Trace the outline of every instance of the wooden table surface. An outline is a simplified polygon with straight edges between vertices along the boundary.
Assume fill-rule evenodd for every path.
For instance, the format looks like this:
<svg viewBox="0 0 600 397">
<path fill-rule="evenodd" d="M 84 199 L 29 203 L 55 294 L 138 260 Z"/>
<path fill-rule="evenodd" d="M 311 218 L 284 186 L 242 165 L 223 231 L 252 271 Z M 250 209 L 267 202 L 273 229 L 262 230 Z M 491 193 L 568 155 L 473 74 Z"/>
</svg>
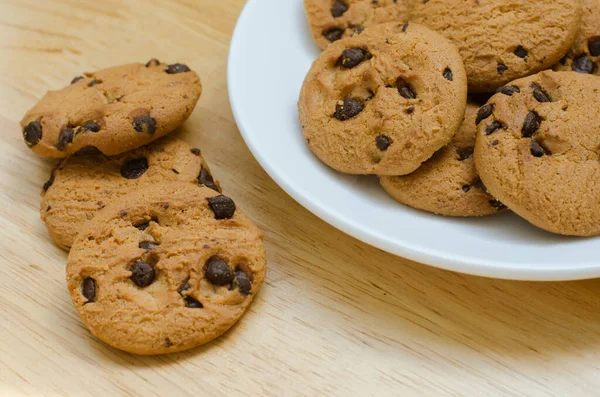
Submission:
<svg viewBox="0 0 600 397">
<path fill-rule="evenodd" d="M 0 0 L 0 349 L 0 396 L 42 395 L 53 396 L 229 396 L 348 395 L 583 396 L 600 395 L 600 282 L 596 280 L 558 283 L 510 282 L 462 275 L 435 269 L 384 253 L 341 233 L 304 209 L 275 184 L 252 157 L 235 126 L 227 97 L 226 70 L 228 43 L 244 0 Z M 48 89 L 59 89 L 82 72 L 133 61 L 146 61 L 154 56 L 167 62 L 183 61 L 200 74 L 205 90 L 195 111 L 181 133 L 185 140 L 202 149 L 215 174 L 228 192 L 265 233 L 269 267 L 266 283 L 245 317 L 232 330 L 214 342 L 191 351 L 164 356 L 140 357 L 114 350 L 92 337 L 79 319 L 66 288 L 64 270 L 67 253 L 53 245 L 38 214 L 41 185 L 47 180 L 53 162 L 36 157 L 24 145 L 17 121 Z"/>
</svg>

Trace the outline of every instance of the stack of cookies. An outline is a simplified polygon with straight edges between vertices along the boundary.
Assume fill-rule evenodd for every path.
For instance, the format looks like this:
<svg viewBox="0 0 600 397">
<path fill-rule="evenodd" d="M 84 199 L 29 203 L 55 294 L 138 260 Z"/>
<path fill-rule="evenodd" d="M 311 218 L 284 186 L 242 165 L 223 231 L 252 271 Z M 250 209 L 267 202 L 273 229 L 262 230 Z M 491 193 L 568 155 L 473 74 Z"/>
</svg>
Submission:
<svg viewBox="0 0 600 397">
<path fill-rule="evenodd" d="M 595 111 L 600 95 L 600 0 L 305 0 L 305 9 L 315 42 L 323 51 L 306 76 L 300 95 L 298 106 L 301 125 L 308 145 L 319 159 L 339 172 L 362 175 L 377 175 L 383 188 L 397 201 L 415 208 L 447 216 L 483 216 L 511 210 L 538 227 L 559 234 L 585 236 L 600 235 L 600 119 Z"/>
<path fill-rule="evenodd" d="M 185 350 L 207 342 L 222 334 L 241 317 L 260 288 L 266 272 L 266 257 L 261 232 L 236 206 L 232 199 L 222 194 L 199 150 L 170 134 L 189 118 L 201 94 L 202 88 L 198 75 L 183 64 L 163 64 L 154 59 L 145 64 L 133 64 L 115 67 L 76 77 L 65 89 L 50 92 L 26 114 L 22 121 L 24 140 L 33 152 L 41 156 L 61 159 L 42 189 L 41 216 L 56 244 L 70 251 L 66 270 L 68 288 L 81 318 L 94 335 L 116 348 L 138 354 L 159 354 Z"/>
</svg>

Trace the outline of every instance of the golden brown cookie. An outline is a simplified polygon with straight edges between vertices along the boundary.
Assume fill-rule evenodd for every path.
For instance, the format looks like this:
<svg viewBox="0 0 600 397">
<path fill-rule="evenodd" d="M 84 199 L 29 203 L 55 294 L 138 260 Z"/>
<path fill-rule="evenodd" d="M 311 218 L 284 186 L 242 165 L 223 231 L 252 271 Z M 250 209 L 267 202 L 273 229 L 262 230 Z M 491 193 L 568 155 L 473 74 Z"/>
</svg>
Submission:
<svg viewBox="0 0 600 397">
<path fill-rule="evenodd" d="M 260 288 L 266 273 L 266 257 L 260 230 L 237 208 L 232 200 L 210 189 L 183 183 L 172 183 L 147 186 L 117 200 L 99 212 L 95 218 L 84 224 L 74 243 L 69 255 L 67 267 L 67 283 L 73 302 L 85 324 L 96 337 L 116 348 L 136 354 L 160 354 L 186 350 L 205 343 L 219 336 L 232 326 L 243 314 Z"/>
<path fill-rule="evenodd" d="M 509 83 L 511 88 L 495 95 L 479 110 L 477 119 L 479 123 L 475 154 L 476 167 L 484 184 L 493 195 L 512 210 L 536 226 L 552 232 L 567 235 L 589 236 L 600 234 L 600 127 L 600 119 L 596 115 L 600 90 L 600 79 L 596 76 L 571 72 L 545 72 Z"/>
<path fill-rule="evenodd" d="M 458 216 L 462 217 L 491 215 L 502 211 L 507 208 L 489 194 L 479 178 L 474 164 L 473 155 L 475 143 L 476 129 L 475 122 L 479 106 L 470 101 L 467 105 L 463 122 L 458 132 L 447 146 L 440 150 L 430 159 L 414 172 L 405 176 L 381 177 L 380 181 L 386 192 L 399 202 L 415 208 L 447 216 Z"/>
<path fill-rule="evenodd" d="M 413 8 L 411 20 L 425 25 L 439 32 L 449 39 L 457 46 L 464 61 L 469 83 L 469 92 L 492 92 L 511 81 L 551 67 L 562 58 L 572 44 L 579 28 L 582 4 L 580 0 L 420 0 Z"/>
<path fill-rule="evenodd" d="M 407 22 L 410 15 L 409 0 L 304 0 L 305 10 L 313 37 L 319 48 L 324 49 L 332 42 L 361 33 L 366 27 L 387 22 Z"/>
<path fill-rule="evenodd" d="M 463 64 L 454 46 L 438 34 L 417 24 L 388 23 L 368 28 L 362 34 L 337 41 L 328 47 L 313 64 L 303 84 L 298 105 L 301 125 L 308 145 L 321 161 L 341 172 L 353 174 L 403 175 L 414 171 L 436 151 L 450 142 L 461 123 L 466 105 L 467 82 Z"/>
<path fill-rule="evenodd" d="M 81 225 L 95 216 L 98 211 L 119 197 L 148 185 L 153 185 L 173 181 L 177 181 L 201 184 L 220 192 L 219 184 L 213 180 L 209 169 L 197 148 L 192 148 L 183 141 L 169 136 L 127 153 L 110 157 L 97 153 L 75 155 L 63 160 L 52 173 L 50 180 L 45 184 L 40 211 L 42 219 L 45 223 L 51 236 L 59 246 L 68 249 Z"/>
<path fill-rule="evenodd" d="M 554 69 L 558 71 L 575 71 L 581 73 L 593 74 L 600 75 L 600 0 L 584 0 L 584 6 L 582 16 L 581 25 L 573 45 L 565 57 L 559 63 L 555 65 Z"/>
<path fill-rule="evenodd" d="M 49 91 L 24 117 L 21 122 L 25 142 L 37 155 L 61 158 L 72 154 L 83 148 L 93 147 L 108 155 L 114 155 L 137 148 L 161 137 L 183 124 L 191 114 L 201 94 L 202 88 L 198 75 L 183 64 L 166 65 L 153 59 L 145 65 L 137 63 L 109 68 L 74 78 L 70 86 L 58 91 Z"/>
</svg>

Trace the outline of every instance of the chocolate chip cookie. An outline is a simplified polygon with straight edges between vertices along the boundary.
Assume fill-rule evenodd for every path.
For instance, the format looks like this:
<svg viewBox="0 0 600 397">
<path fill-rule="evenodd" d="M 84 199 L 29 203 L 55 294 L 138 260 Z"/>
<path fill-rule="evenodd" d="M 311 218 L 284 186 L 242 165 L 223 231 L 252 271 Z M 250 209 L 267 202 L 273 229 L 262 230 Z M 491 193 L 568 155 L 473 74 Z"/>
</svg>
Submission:
<svg viewBox="0 0 600 397">
<path fill-rule="evenodd" d="M 119 197 L 149 185 L 153 185 L 171 181 L 178 181 L 201 184 L 220 192 L 219 184 L 213 179 L 209 168 L 202 158 L 199 150 L 174 137 L 168 136 L 147 145 L 124 154 L 109 157 L 99 153 L 81 153 L 63 160 L 52 173 L 50 179 L 45 185 L 40 210 L 41 216 L 54 240 L 59 246 L 68 249 L 81 225 L 96 215 L 98 211 Z"/>
<path fill-rule="evenodd" d="M 467 106 L 463 123 L 451 143 L 439 151 L 414 172 L 405 176 L 381 177 L 380 181 L 385 190 L 397 201 L 415 208 L 447 216 L 458 216 L 462 217 L 491 215 L 502 211 L 507 208 L 487 192 L 476 171 L 473 158 L 476 132 L 475 123 L 479 106 L 470 101 Z"/>
<path fill-rule="evenodd" d="M 180 126 L 190 116 L 201 94 L 202 88 L 198 75 L 183 64 L 166 65 L 152 59 L 147 64 L 132 64 L 109 68 L 75 77 L 69 86 L 61 90 L 48 92 L 24 117 L 21 123 L 24 140 L 34 153 L 42 156 L 61 158 L 72 154 L 83 148 L 92 147 L 107 155 L 113 155 L 137 148 L 163 136 Z"/>
<path fill-rule="evenodd" d="M 314 39 L 319 48 L 324 49 L 332 42 L 361 33 L 366 27 L 387 22 L 407 22 L 410 15 L 409 0 L 305 0 L 304 4 L 311 31 Z"/>
<path fill-rule="evenodd" d="M 463 65 L 456 48 L 440 35 L 417 24 L 388 23 L 368 28 L 362 34 L 337 41 L 328 47 L 313 64 L 303 84 L 298 105 L 301 125 L 308 145 L 321 161 L 341 172 L 353 174 L 403 175 L 413 172 L 437 150 L 449 143 L 462 121 L 466 104 L 467 83 Z"/>
<path fill-rule="evenodd" d="M 423 0 L 416 3 L 412 12 L 412 20 L 425 25 L 439 32 L 449 39 L 457 46 L 464 61 L 469 83 L 469 92 L 491 92 L 515 79 L 529 75 L 551 67 L 563 57 L 573 43 L 580 24 L 582 0 Z"/>
<path fill-rule="evenodd" d="M 596 76 L 571 72 L 544 72 L 511 82 L 508 90 L 495 95 L 477 112 L 478 133 L 475 151 L 476 167 L 484 184 L 494 196 L 516 213 L 535 225 L 551 232 L 567 235 L 588 236 L 600 234 L 600 136 L 600 118 L 596 117 L 600 92 L 600 79 Z"/>
<path fill-rule="evenodd" d="M 96 337 L 116 348 L 136 354 L 160 354 L 186 350 L 205 343 L 219 336 L 232 326 L 243 314 L 260 288 L 266 273 L 266 258 L 261 233 L 236 206 L 233 200 L 213 190 L 184 183 L 171 183 L 146 186 L 111 203 L 83 226 L 74 243 L 69 255 L 67 267 L 67 283 L 73 302 L 85 324 Z"/>
<path fill-rule="evenodd" d="M 554 68 L 556 71 L 575 71 L 580 73 L 600 75 L 600 0 L 584 0 L 584 6 L 581 24 L 578 34 L 573 45 L 567 54 Z"/>
</svg>

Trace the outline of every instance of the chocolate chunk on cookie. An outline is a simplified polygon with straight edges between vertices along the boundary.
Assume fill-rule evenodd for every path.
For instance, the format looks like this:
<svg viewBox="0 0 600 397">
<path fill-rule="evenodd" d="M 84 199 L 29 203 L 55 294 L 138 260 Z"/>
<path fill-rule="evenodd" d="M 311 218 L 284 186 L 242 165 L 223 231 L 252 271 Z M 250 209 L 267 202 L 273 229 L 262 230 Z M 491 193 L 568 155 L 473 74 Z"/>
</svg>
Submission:
<svg viewBox="0 0 600 397">
<path fill-rule="evenodd" d="M 442 34 L 456 45 L 464 61 L 469 83 L 469 92 L 492 92 L 511 81 L 552 67 L 567 51 L 575 39 L 581 20 L 582 0 L 542 0 L 526 1 L 491 0 L 481 1 L 447 0 L 416 1 L 411 16 L 411 20 L 425 25 Z"/>
<path fill-rule="evenodd" d="M 168 136 L 125 154 L 114 156 L 105 156 L 101 154 L 83 155 L 74 155 L 62 161 L 60 165 L 52 174 L 52 182 L 45 187 L 40 210 L 41 216 L 55 242 L 63 248 L 69 248 L 79 228 L 86 220 L 92 218 L 102 208 L 121 196 L 146 186 L 171 181 L 179 181 L 208 186 L 215 191 L 220 191 L 219 185 L 213 179 L 208 166 L 200 155 L 194 154 L 186 143 L 174 137 Z"/>
<path fill-rule="evenodd" d="M 25 142 L 36 154 L 47 157 L 66 157 L 86 147 L 94 147 L 108 155 L 116 155 L 144 145 L 169 133 L 184 123 L 193 110 L 201 94 L 202 88 L 198 75 L 182 64 L 164 65 L 155 60 L 145 64 L 131 64 L 109 68 L 75 78 L 69 86 L 57 91 L 49 91 L 24 117 L 21 122 Z"/>
<path fill-rule="evenodd" d="M 304 0 L 305 9 L 311 31 L 316 44 L 323 50 L 330 44 L 345 37 L 350 37 L 361 33 L 367 27 L 391 21 L 408 21 L 410 14 L 410 0 Z"/>
<path fill-rule="evenodd" d="M 495 204 L 495 198 L 488 193 L 481 185 L 474 163 L 473 154 L 475 144 L 476 128 L 475 120 L 478 116 L 479 106 L 471 101 L 467 106 L 463 122 L 450 144 L 440 150 L 413 173 L 403 176 L 380 177 L 380 182 L 384 189 L 397 201 L 415 208 L 442 215 L 463 217 L 491 215 L 501 212 Z"/>
<path fill-rule="evenodd" d="M 215 219 L 209 205 L 209 200 L 220 195 L 213 190 L 188 183 L 176 183 L 147 185 L 131 193 L 113 201 L 82 226 L 70 252 L 66 270 L 68 287 L 74 304 L 83 322 L 96 337 L 116 348 L 136 354 L 160 354 L 186 350 L 208 342 L 227 331 L 244 313 L 262 285 L 266 271 L 266 255 L 260 230 L 238 209 L 229 221 L 225 222 Z M 142 231 L 135 227 L 141 221 L 149 221 L 149 226 Z M 153 241 L 151 249 L 141 243 Z"/>
<path fill-rule="evenodd" d="M 510 82 L 520 90 L 509 96 L 499 93 L 493 96 L 488 103 L 493 106 L 493 114 L 479 124 L 475 152 L 475 163 L 481 179 L 491 194 L 516 213 L 533 224 L 548 231 L 566 235 L 589 236 L 600 234 L 600 150 L 600 119 L 594 116 L 599 102 L 600 80 L 597 76 L 572 72 L 559 72 L 545 71 L 533 76 Z M 500 123 L 505 127 L 490 134 L 486 133 L 493 123 Z"/>
<path fill-rule="evenodd" d="M 458 52 L 445 38 L 418 24 L 389 23 L 368 28 L 360 35 L 343 39 L 329 46 L 314 63 L 304 81 L 298 104 L 300 121 L 307 144 L 322 162 L 341 172 L 353 174 L 404 175 L 413 172 L 437 150 L 449 143 L 462 121 L 466 104 L 467 87 L 465 71 Z"/>
</svg>

